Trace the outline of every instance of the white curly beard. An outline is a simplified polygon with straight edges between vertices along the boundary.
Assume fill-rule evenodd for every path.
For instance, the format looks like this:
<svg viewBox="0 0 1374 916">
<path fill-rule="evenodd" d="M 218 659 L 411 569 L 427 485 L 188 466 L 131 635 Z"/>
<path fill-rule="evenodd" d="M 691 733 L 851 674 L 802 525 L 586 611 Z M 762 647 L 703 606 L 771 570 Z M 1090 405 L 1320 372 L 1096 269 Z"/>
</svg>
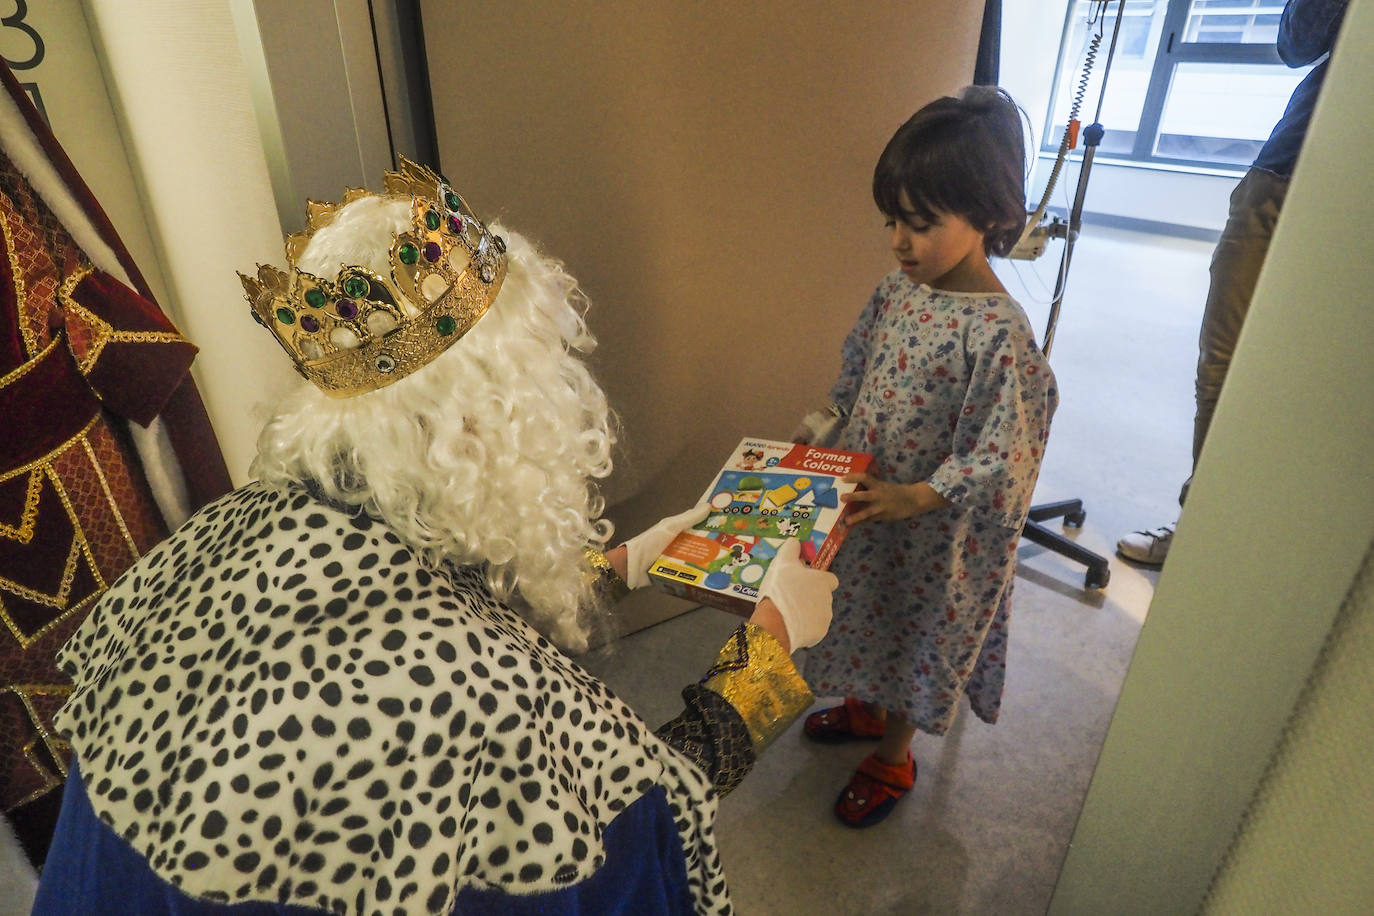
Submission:
<svg viewBox="0 0 1374 916">
<path fill-rule="evenodd" d="M 432 567 L 447 562 L 486 567 L 489 585 L 498 599 L 513 600 L 537 628 L 569 651 L 585 649 L 591 623 L 582 609 L 589 605 L 583 553 L 587 546 L 602 547 L 612 533 L 599 492 L 591 480 L 609 475 L 614 437 L 604 394 L 577 355 L 595 346 L 582 315 L 586 305 L 572 277 L 520 235 L 492 226 L 508 243 L 508 274 L 495 302 L 474 329 L 420 371 L 380 390 L 347 399 L 333 399 L 306 383 L 283 399 L 260 435 L 252 475 L 270 484 L 316 479 L 330 499 L 365 508 L 417 548 Z M 364 198 L 341 209 L 333 223 L 316 233 L 296 266 L 319 276 L 333 277 L 341 264 L 362 266 L 381 274 L 390 271 L 389 249 L 395 234 L 411 225 L 411 202 Z"/>
</svg>

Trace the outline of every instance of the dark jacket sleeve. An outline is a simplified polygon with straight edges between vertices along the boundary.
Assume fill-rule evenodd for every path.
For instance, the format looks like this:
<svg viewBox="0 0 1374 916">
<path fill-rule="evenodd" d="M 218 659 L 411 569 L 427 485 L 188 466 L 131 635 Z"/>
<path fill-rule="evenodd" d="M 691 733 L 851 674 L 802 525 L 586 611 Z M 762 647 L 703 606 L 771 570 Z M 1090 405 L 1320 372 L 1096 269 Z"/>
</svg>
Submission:
<svg viewBox="0 0 1374 916">
<path fill-rule="evenodd" d="M 698 684 L 684 689 L 685 711 L 655 731 L 660 738 L 692 760 L 723 795 L 740 783 L 764 749 L 815 701 L 786 652 L 768 632 L 751 624 L 740 624 L 720 652 L 715 663 Z"/>
<path fill-rule="evenodd" d="M 158 416 L 187 375 L 197 352 L 153 303 L 105 272 L 95 269 L 73 276 L 61 296 L 69 342 L 79 366 L 104 406 L 115 414 L 145 426 Z"/>
<path fill-rule="evenodd" d="M 1277 45 L 1279 56 L 1290 67 L 1303 66 L 1314 61 L 1331 50 L 1348 4 L 1346 0 L 1288 0 L 1281 17 Z"/>
<path fill-rule="evenodd" d="M 725 794 L 737 786 L 752 767 L 756 759 L 748 730 L 741 716 L 722 696 L 699 685 L 691 685 L 683 690 L 684 711 L 655 731 L 658 737 L 690 759 L 711 781 L 720 793 Z"/>
<path fill-rule="evenodd" d="M 656 730 L 656 736 L 691 760 L 723 795 L 739 784 L 753 765 L 759 754 L 815 700 L 787 653 L 772 635 L 754 624 L 740 623 L 718 654 L 715 663 L 698 682 L 683 689 L 684 711 Z M 586 551 L 586 574 L 594 601 L 605 608 L 624 597 L 630 590 L 601 551 L 591 548 Z"/>
</svg>

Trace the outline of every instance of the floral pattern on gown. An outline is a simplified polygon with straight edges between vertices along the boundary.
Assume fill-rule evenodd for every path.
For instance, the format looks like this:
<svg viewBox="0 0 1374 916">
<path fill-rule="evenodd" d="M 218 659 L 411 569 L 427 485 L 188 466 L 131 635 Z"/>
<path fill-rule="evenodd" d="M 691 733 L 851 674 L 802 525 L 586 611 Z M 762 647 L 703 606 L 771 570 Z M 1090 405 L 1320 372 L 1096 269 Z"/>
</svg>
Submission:
<svg viewBox="0 0 1374 916">
<path fill-rule="evenodd" d="M 878 478 L 903 483 L 927 481 L 953 505 L 907 520 L 862 523 L 851 531 L 830 569 L 841 581 L 834 597 L 834 621 L 825 640 L 809 652 L 804 674 L 816 695 L 853 695 L 904 713 L 915 727 L 939 736 L 951 725 L 960 695 L 967 692 L 973 712 L 989 724 L 998 718 L 1005 675 L 1009 614 L 1019 535 L 1028 512 L 1058 394 L 1054 376 L 1019 305 L 1006 294 L 937 292 L 894 271 L 881 281 L 843 346 L 843 366 L 830 398 L 850 416 L 837 447 L 873 453 Z"/>
</svg>

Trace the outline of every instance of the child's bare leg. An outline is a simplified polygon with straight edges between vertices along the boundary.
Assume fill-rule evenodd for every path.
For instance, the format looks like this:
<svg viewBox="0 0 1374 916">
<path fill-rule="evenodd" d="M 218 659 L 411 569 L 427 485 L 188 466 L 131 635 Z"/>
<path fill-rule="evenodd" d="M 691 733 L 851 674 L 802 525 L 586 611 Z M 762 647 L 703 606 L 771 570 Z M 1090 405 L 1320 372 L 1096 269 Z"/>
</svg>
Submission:
<svg viewBox="0 0 1374 916">
<path fill-rule="evenodd" d="M 882 762 L 895 765 L 900 765 L 906 762 L 909 746 L 915 735 L 916 728 L 908 723 L 904 715 L 899 712 L 889 710 L 878 704 L 864 701 L 863 706 L 866 712 L 874 718 L 885 722 L 885 731 L 874 754 Z"/>
<path fill-rule="evenodd" d="M 893 765 L 901 765 L 906 763 L 910 744 L 914 737 L 916 728 L 909 724 L 905 716 L 895 710 L 886 710 L 886 727 L 882 738 L 874 754 L 880 762 Z"/>
</svg>

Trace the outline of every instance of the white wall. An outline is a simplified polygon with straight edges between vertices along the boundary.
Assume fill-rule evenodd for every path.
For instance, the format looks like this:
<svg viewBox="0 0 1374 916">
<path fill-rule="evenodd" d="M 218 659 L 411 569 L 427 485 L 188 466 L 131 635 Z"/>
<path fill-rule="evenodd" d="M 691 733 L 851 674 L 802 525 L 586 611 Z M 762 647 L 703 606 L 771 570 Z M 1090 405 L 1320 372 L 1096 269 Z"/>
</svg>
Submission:
<svg viewBox="0 0 1374 916">
<path fill-rule="evenodd" d="M 1335 55 L 1171 551 L 1144 628 L 1052 903 L 1051 913 L 1195 912 L 1245 811 L 1374 534 L 1374 359 L 1374 314 L 1370 308 L 1374 261 L 1369 255 L 1369 226 L 1374 223 L 1374 186 L 1367 151 L 1374 140 L 1374 74 L 1361 54 Z M 1355 0 L 1348 12 L 1341 47 L 1355 49 L 1374 46 L 1374 2 Z M 1357 734 L 1335 730 L 1321 736 L 1359 758 L 1369 755 Z M 1341 839 L 1313 807 L 1307 827 L 1330 843 Z M 1366 672 L 1372 660 L 1368 641 L 1356 647 Z M 1355 694 L 1335 702 L 1359 704 Z"/>
<path fill-rule="evenodd" d="M 139 177 L 150 233 L 162 266 L 170 303 L 184 333 L 202 348 L 194 370 L 234 483 L 244 482 L 262 420 L 253 411 L 294 374 L 275 343 L 252 320 L 236 271 L 253 272 L 258 262 L 282 263 L 282 239 L 242 57 L 225 0 L 85 0 L 86 15 L 105 69 L 106 80 L 135 174 Z"/>
<path fill-rule="evenodd" d="M 1043 132 L 1049 107 L 1057 57 L 1069 0 L 1003 0 L 1003 16 L 999 83 L 1008 90 L 1027 113 L 1037 147 L 1043 142 Z"/>
</svg>

